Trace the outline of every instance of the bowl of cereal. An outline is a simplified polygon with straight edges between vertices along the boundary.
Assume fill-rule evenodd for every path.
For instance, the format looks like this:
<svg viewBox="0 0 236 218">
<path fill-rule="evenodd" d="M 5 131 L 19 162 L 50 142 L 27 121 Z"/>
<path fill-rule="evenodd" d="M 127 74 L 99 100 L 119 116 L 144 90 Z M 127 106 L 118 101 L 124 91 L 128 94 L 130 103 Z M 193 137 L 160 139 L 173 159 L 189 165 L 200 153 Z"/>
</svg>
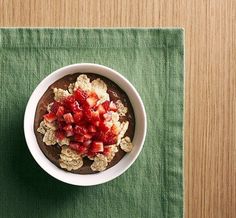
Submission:
<svg viewBox="0 0 236 218">
<path fill-rule="evenodd" d="M 74 185 L 87 186 L 100 184 L 111 180 L 122 174 L 131 166 L 138 156 L 142 149 L 146 134 L 146 115 L 143 103 L 138 93 L 132 84 L 120 74 L 114 70 L 101 65 L 84 63 L 82 64 L 74 64 L 58 69 L 45 78 L 35 89 L 30 98 L 26 107 L 24 121 L 24 131 L 27 144 L 30 151 L 37 163 L 49 174 L 59 180 Z"/>
</svg>

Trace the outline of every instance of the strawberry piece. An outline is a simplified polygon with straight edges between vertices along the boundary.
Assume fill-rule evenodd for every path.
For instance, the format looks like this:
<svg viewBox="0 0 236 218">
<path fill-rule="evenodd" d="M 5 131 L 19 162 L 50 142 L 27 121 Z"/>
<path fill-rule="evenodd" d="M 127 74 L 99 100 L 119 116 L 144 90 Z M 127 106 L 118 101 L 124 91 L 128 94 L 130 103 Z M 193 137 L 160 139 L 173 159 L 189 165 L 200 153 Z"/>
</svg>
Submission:
<svg viewBox="0 0 236 218">
<path fill-rule="evenodd" d="M 83 126 L 76 125 L 74 128 L 75 135 L 76 134 L 83 135 L 87 133 L 87 129 Z"/>
<path fill-rule="evenodd" d="M 92 123 L 94 124 L 93 125 L 97 127 L 99 127 L 100 123 L 100 121 L 96 121 Z"/>
<path fill-rule="evenodd" d="M 64 98 L 63 104 L 64 102 L 64 106 L 70 107 L 68 106 L 76 101 L 76 100 L 74 96 L 72 95 L 68 96 L 65 100 Z"/>
<path fill-rule="evenodd" d="M 65 112 L 65 110 L 64 106 L 59 106 L 56 113 L 56 116 L 59 117 L 63 116 Z"/>
<path fill-rule="evenodd" d="M 103 102 L 102 105 L 107 112 L 109 109 L 110 101 L 106 100 L 108 101 Z"/>
<path fill-rule="evenodd" d="M 88 96 L 86 92 L 80 89 L 77 89 L 74 93 L 75 99 L 77 100 L 82 104 L 83 104 Z"/>
<path fill-rule="evenodd" d="M 74 138 L 75 141 L 83 143 L 84 141 L 84 136 L 82 135 L 75 135 Z"/>
<path fill-rule="evenodd" d="M 60 105 L 61 107 L 61 103 L 54 101 L 50 109 L 52 113 L 56 114 L 59 107 Z"/>
<path fill-rule="evenodd" d="M 65 135 L 64 131 L 61 130 L 57 130 L 55 134 L 57 139 L 61 141 L 61 140 L 65 139 Z"/>
<path fill-rule="evenodd" d="M 117 143 L 117 134 L 116 136 L 113 132 L 109 131 L 107 132 L 103 135 L 100 136 L 100 140 L 103 141 L 105 145 L 109 145 Z"/>
<path fill-rule="evenodd" d="M 85 139 L 85 140 L 93 138 L 92 137 L 92 135 L 87 133 L 83 135 Z"/>
<path fill-rule="evenodd" d="M 98 111 L 95 111 L 89 108 L 85 108 L 84 110 L 84 114 L 85 114 L 87 120 L 91 122 L 95 122 L 100 120 L 100 117 Z"/>
<path fill-rule="evenodd" d="M 90 98 L 89 96 L 86 100 L 86 102 L 90 108 L 94 107 L 96 104 L 98 100 L 99 99 L 92 96 Z"/>
<path fill-rule="evenodd" d="M 83 146 L 88 147 L 89 147 L 92 142 L 92 140 L 87 140 L 83 142 Z"/>
<path fill-rule="evenodd" d="M 111 153 L 111 147 L 105 146 L 104 145 L 104 149 L 103 153 L 106 157 L 107 156 Z"/>
<path fill-rule="evenodd" d="M 87 156 L 94 157 L 95 157 L 97 153 L 93 152 L 90 150 L 89 150 L 87 154 Z"/>
<path fill-rule="evenodd" d="M 80 145 L 78 148 L 78 150 L 77 150 L 79 154 L 86 154 L 88 152 L 88 148 L 84 146 Z"/>
<path fill-rule="evenodd" d="M 93 125 L 91 125 L 87 128 L 88 132 L 93 133 L 97 132 L 96 127 Z"/>
<path fill-rule="evenodd" d="M 75 123 L 79 123 L 83 117 L 83 112 L 81 111 L 76 112 L 73 116 L 74 120 Z"/>
<path fill-rule="evenodd" d="M 51 123 L 52 122 L 56 120 L 57 118 L 55 114 L 51 112 L 47 114 L 46 114 L 43 116 L 45 120 Z"/>
<path fill-rule="evenodd" d="M 98 141 L 94 141 L 92 144 L 91 149 L 90 147 L 91 152 L 95 152 L 95 153 L 99 152 L 103 152 L 104 150 L 103 142 Z"/>
<path fill-rule="evenodd" d="M 70 148 L 74 150 L 78 151 L 80 146 L 79 143 L 74 142 L 70 142 L 69 145 Z"/>
<path fill-rule="evenodd" d="M 66 123 L 71 124 L 69 123 L 74 123 L 74 119 L 71 113 L 67 113 L 63 115 L 63 117 Z"/>
<path fill-rule="evenodd" d="M 63 129 L 63 130 L 68 131 L 73 131 L 73 128 L 71 124 L 68 124 L 64 126 Z"/>
<path fill-rule="evenodd" d="M 74 102 L 70 104 L 70 109 L 75 113 L 81 111 L 81 109 L 79 103 L 76 101 L 74 101 Z"/>
<path fill-rule="evenodd" d="M 114 102 L 112 101 L 111 100 L 109 107 L 110 110 L 115 112 L 116 110 L 117 112 L 117 108 Z"/>
<path fill-rule="evenodd" d="M 96 112 L 97 110 L 99 114 L 102 115 L 106 113 L 106 111 L 103 105 L 99 104 L 96 110 Z"/>
<path fill-rule="evenodd" d="M 104 121 L 100 121 L 99 125 L 99 129 L 103 132 L 107 132 L 109 129 L 109 128 Z"/>
</svg>

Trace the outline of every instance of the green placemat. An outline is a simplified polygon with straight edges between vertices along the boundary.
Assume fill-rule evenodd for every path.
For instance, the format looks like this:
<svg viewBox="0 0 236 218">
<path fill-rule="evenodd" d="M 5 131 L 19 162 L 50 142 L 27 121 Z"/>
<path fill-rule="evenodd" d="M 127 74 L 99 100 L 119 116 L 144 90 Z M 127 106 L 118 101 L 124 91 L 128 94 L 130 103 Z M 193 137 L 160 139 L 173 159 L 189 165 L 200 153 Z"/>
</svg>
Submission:
<svg viewBox="0 0 236 218">
<path fill-rule="evenodd" d="M 64 217 L 87 217 L 138 218 L 161 217 L 175 218 L 183 216 L 183 134 L 182 130 L 183 122 L 183 30 L 179 29 L 0 29 L 0 58 L 1 92 L 0 105 L 1 109 L 0 120 L 0 189 L 0 218 Z M 39 167 L 32 157 L 25 142 L 23 130 L 23 115 L 29 97 L 36 86 L 46 75 L 63 66 L 82 62 L 98 63 L 113 68 L 125 76 L 136 87 L 144 102 L 148 119 L 148 128 L 147 135 L 143 150 L 139 157 L 129 170 L 115 180 L 101 185 L 90 187 L 78 187 L 65 184 L 51 177 Z"/>
</svg>

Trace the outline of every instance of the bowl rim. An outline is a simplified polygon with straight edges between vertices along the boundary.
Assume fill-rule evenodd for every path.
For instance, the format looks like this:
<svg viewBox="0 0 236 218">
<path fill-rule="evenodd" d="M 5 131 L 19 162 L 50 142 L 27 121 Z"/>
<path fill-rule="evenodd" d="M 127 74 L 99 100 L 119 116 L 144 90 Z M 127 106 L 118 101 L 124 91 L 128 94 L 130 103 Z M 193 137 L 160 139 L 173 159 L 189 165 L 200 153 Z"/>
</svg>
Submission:
<svg viewBox="0 0 236 218">
<path fill-rule="evenodd" d="M 24 133 L 26 141 L 27 146 L 30 152 L 34 159 L 42 169 L 50 175 L 58 180 L 68 184 L 79 186 L 91 186 L 100 184 L 105 183 L 112 180 L 116 178 L 122 174 L 132 165 L 139 155 L 143 147 L 146 135 L 147 129 L 147 121 L 145 109 L 144 105 L 141 98 L 139 94 L 133 85 L 122 75 L 115 70 L 110 68 L 103 65 L 92 63 L 78 63 L 74 64 L 68 65 L 54 71 L 44 78 L 36 87 L 32 93 L 27 103 L 24 116 Z M 142 116 L 142 125 L 143 129 L 141 138 L 138 149 L 128 162 L 122 169 L 118 169 L 119 164 L 125 157 L 127 160 L 127 154 L 116 164 L 112 167 L 104 171 L 94 174 L 76 174 L 69 172 L 60 169 L 56 166 L 44 155 L 39 146 L 36 140 L 36 137 L 34 133 L 34 122 L 35 112 L 37 105 L 38 101 L 42 96 L 46 92 L 44 91 L 40 93 L 40 91 L 45 83 L 49 81 L 54 79 L 54 81 L 51 81 L 49 85 L 53 83 L 64 76 L 75 73 L 77 68 L 86 68 L 86 67 L 95 69 L 111 73 L 127 85 L 127 89 L 132 93 L 139 106 L 139 110 Z M 104 76 L 111 80 L 117 84 L 117 81 L 112 80 L 109 76 L 99 72 L 91 72 L 99 75 Z M 84 183 L 79 180 L 83 177 L 88 177 L 89 182 Z M 100 178 L 98 182 L 93 178 L 102 177 L 103 173 L 107 178 Z M 103 172 L 111 171 L 112 168 L 114 169 L 112 174 L 108 174 Z M 36 106 L 31 105 L 36 97 Z M 73 68 L 75 72 L 69 73 L 65 71 L 69 70 L 73 70 Z M 68 180 L 69 177 L 73 177 L 72 181 Z M 128 96 L 130 98 L 129 94 L 124 90 Z M 77 181 L 73 178 L 78 177 Z M 46 86 L 45 90 L 50 86 Z M 34 109 L 32 114 L 32 106 Z M 41 154 L 39 156 L 39 149 Z M 77 72 L 81 72 L 78 69 Z M 31 134 L 33 129 L 33 135 Z M 35 147 L 37 143 L 37 148 Z M 57 77 L 57 75 L 61 75 Z"/>
</svg>

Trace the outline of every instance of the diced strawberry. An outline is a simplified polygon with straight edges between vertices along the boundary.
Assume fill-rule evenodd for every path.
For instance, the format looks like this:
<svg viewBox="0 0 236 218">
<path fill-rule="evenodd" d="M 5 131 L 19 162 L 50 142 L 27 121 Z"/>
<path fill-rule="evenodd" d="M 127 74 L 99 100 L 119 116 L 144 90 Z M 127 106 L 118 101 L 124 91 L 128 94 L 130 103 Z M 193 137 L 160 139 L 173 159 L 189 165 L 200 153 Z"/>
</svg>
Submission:
<svg viewBox="0 0 236 218">
<path fill-rule="evenodd" d="M 78 148 L 78 150 L 77 150 L 79 154 L 86 154 L 88 152 L 88 148 L 84 146 L 80 145 Z"/>
<path fill-rule="evenodd" d="M 100 117 L 98 111 L 95 111 L 89 108 L 85 108 L 84 110 L 84 114 L 87 120 L 91 122 L 95 122 L 100 120 Z"/>
<path fill-rule="evenodd" d="M 80 107 L 79 103 L 76 101 L 74 101 L 74 102 L 70 104 L 70 108 L 74 113 L 78 112 L 82 110 Z"/>
<path fill-rule="evenodd" d="M 64 99 L 63 104 L 64 102 L 64 106 L 70 107 L 68 106 L 76 101 L 76 100 L 74 96 L 72 95 L 68 96 L 68 97 Z"/>
<path fill-rule="evenodd" d="M 106 113 L 106 111 L 103 105 L 99 104 L 96 110 L 97 110 L 100 115 L 102 115 Z"/>
<path fill-rule="evenodd" d="M 80 89 L 77 89 L 74 93 L 74 95 L 77 101 L 78 100 L 82 105 L 84 103 L 87 97 L 88 97 L 86 92 Z"/>
<path fill-rule="evenodd" d="M 91 149 L 90 147 L 91 152 L 95 152 L 95 153 L 99 152 L 103 152 L 104 150 L 103 142 L 95 141 L 92 143 Z"/>
<path fill-rule="evenodd" d="M 87 133 L 87 129 L 86 128 L 82 126 L 76 125 L 74 128 L 75 135 L 76 134 L 83 135 Z"/>
<path fill-rule="evenodd" d="M 97 127 L 99 127 L 100 123 L 100 121 L 96 121 L 92 123 L 94 124 L 93 125 Z"/>
<path fill-rule="evenodd" d="M 92 140 L 87 140 L 83 142 L 83 146 L 88 147 L 89 147 L 92 142 Z"/>
<path fill-rule="evenodd" d="M 60 105 L 61 107 L 61 103 L 59 102 L 54 101 L 50 109 L 52 113 L 56 114 L 59 107 Z"/>
<path fill-rule="evenodd" d="M 117 135 L 116 135 L 110 131 L 106 132 L 105 134 L 100 137 L 100 141 L 101 140 L 103 141 L 105 145 L 109 145 L 117 143 Z"/>
<path fill-rule="evenodd" d="M 104 150 L 103 153 L 106 157 L 107 156 L 111 153 L 111 147 L 108 146 L 104 146 Z"/>
<path fill-rule="evenodd" d="M 58 117 L 57 121 L 57 125 L 59 130 L 63 130 L 63 129 L 66 124 L 64 121 L 64 119 L 62 118 L 63 119 L 61 122 Z"/>
<path fill-rule="evenodd" d="M 80 112 L 76 112 L 73 116 L 74 120 L 75 123 L 79 123 L 83 117 L 83 112 L 82 111 L 78 111 Z"/>
<path fill-rule="evenodd" d="M 56 120 L 57 118 L 55 114 L 51 112 L 47 114 L 46 114 L 43 116 L 45 120 L 51 123 L 52 122 Z"/>
<path fill-rule="evenodd" d="M 96 156 L 97 153 L 93 152 L 90 150 L 89 150 L 87 154 L 87 156 L 93 157 Z"/>
<path fill-rule="evenodd" d="M 78 151 L 79 147 L 80 147 L 79 143 L 74 142 L 70 142 L 69 145 L 70 148 L 74 150 Z"/>
<path fill-rule="evenodd" d="M 88 129 L 88 132 L 93 133 L 95 133 L 97 131 L 95 126 L 94 125 L 90 125 L 87 129 Z"/>
<path fill-rule="evenodd" d="M 109 128 L 104 121 L 100 121 L 99 125 L 99 129 L 103 132 L 107 132 L 109 129 Z"/>
<path fill-rule="evenodd" d="M 59 117 L 63 116 L 65 112 L 65 110 L 64 106 L 59 106 L 56 113 L 56 116 Z"/>
<path fill-rule="evenodd" d="M 106 100 L 108 101 L 103 102 L 102 104 L 105 110 L 108 111 L 110 103 L 110 101 Z"/>
<path fill-rule="evenodd" d="M 93 138 L 92 137 L 92 135 L 87 133 L 83 135 L 85 139 L 85 140 Z"/>
<path fill-rule="evenodd" d="M 86 102 L 89 106 L 91 108 L 95 106 L 98 100 L 98 98 L 96 97 L 91 96 L 87 98 L 86 101 Z"/>
<path fill-rule="evenodd" d="M 73 130 L 69 130 L 67 131 L 66 132 L 66 136 L 69 137 L 74 135 L 74 134 Z"/>
<path fill-rule="evenodd" d="M 68 114 L 64 114 L 63 117 L 65 119 L 66 123 L 70 124 L 68 123 L 74 123 L 74 119 L 71 113 L 66 113 Z"/>
<path fill-rule="evenodd" d="M 109 107 L 110 110 L 113 111 L 117 111 L 117 108 L 114 102 L 112 101 L 111 100 Z"/>
<path fill-rule="evenodd" d="M 57 139 L 61 141 L 62 140 L 65 138 L 65 134 L 64 131 L 61 130 L 57 130 L 55 134 Z"/>
<path fill-rule="evenodd" d="M 84 136 L 82 135 L 75 135 L 74 138 L 75 141 L 83 143 L 84 141 Z"/>
<path fill-rule="evenodd" d="M 71 124 L 68 124 L 64 126 L 63 129 L 63 130 L 68 131 L 73 131 L 73 128 Z"/>
</svg>

